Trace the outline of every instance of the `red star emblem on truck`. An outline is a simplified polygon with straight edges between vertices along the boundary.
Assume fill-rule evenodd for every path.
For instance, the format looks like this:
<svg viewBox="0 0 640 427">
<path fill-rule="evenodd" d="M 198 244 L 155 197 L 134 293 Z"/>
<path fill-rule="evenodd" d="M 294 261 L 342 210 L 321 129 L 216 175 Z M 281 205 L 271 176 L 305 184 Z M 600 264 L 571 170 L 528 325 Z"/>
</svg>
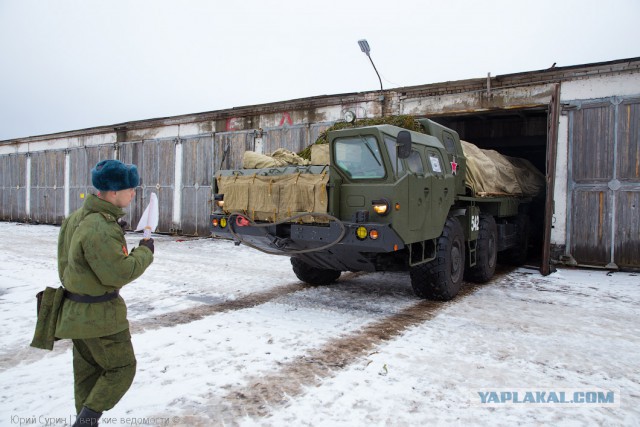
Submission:
<svg viewBox="0 0 640 427">
<path fill-rule="evenodd" d="M 458 164 L 456 163 L 455 156 L 453 156 L 453 160 L 450 162 L 452 171 L 452 174 L 455 175 L 457 174 L 457 170 Z"/>
</svg>

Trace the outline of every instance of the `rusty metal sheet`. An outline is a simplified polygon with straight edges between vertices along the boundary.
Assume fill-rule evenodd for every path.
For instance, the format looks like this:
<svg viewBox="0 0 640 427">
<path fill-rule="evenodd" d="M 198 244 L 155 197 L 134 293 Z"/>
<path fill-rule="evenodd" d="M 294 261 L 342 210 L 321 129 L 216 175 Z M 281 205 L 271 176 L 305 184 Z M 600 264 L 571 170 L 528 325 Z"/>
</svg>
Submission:
<svg viewBox="0 0 640 427">
<path fill-rule="evenodd" d="M 182 139 L 182 175 L 181 198 L 181 221 L 180 228 L 183 234 L 199 236 L 209 235 L 209 215 L 211 211 L 211 185 L 214 173 L 214 139 L 212 135 Z"/>
</svg>

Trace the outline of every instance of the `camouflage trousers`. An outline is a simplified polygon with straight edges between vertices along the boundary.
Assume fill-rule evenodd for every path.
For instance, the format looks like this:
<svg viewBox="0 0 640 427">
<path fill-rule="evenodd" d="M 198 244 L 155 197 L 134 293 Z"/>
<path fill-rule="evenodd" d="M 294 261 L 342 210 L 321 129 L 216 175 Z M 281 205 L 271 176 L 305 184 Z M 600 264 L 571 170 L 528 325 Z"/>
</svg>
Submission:
<svg viewBox="0 0 640 427">
<path fill-rule="evenodd" d="M 112 335 L 103 337 L 86 339 L 73 339 L 73 359 L 75 403 L 77 414 L 84 406 L 96 412 L 102 412 L 113 408 L 129 389 L 133 381 L 136 370 L 136 362 L 129 329 Z"/>
</svg>

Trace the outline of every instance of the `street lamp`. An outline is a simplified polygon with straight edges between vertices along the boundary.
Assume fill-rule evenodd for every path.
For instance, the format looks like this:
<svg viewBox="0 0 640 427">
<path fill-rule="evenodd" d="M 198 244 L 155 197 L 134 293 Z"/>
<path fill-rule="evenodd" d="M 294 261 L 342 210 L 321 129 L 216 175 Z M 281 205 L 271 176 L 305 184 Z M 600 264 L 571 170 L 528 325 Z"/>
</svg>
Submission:
<svg viewBox="0 0 640 427">
<path fill-rule="evenodd" d="M 370 47 L 366 39 L 362 39 L 358 41 L 358 43 L 362 52 L 366 54 L 368 57 L 378 77 L 380 84 L 381 92 L 383 89 L 383 87 L 381 79 L 376 67 L 371 58 L 370 53 Z"/>
</svg>

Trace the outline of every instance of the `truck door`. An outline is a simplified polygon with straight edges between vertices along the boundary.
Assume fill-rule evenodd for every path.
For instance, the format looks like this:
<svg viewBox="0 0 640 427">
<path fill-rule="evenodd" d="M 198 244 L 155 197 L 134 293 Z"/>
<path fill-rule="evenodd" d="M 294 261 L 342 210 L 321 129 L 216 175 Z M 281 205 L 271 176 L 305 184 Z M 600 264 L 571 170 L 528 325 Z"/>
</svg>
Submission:
<svg viewBox="0 0 640 427">
<path fill-rule="evenodd" d="M 409 174 L 408 178 L 409 204 L 409 229 L 413 231 L 422 229 L 427 219 L 431 206 L 432 201 L 431 189 L 433 177 L 430 168 L 425 167 L 425 162 L 420 152 L 414 149 L 406 162 Z"/>
<path fill-rule="evenodd" d="M 448 189 L 445 178 L 447 169 L 440 152 L 435 150 L 427 150 L 427 163 L 433 174 L 430 184 L 431 202 L 431 209 L 429 212 L 429 228 L 435 237 L 440 235 L 450 206 L 450 197 L 453 196 L 453 189 Z"/>
</svg>

